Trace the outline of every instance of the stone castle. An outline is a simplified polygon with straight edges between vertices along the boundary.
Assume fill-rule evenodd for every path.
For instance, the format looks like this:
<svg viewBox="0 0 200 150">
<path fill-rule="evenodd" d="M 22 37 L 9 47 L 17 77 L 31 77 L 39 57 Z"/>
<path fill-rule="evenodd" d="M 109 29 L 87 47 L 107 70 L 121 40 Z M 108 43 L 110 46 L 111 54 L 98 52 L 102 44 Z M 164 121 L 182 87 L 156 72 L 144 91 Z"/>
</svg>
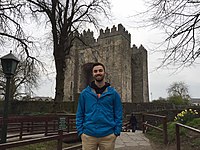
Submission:
<svg viewBox="0 0 200 150">
<path fill-rule="evenodd" d="M 66 59 L 65 81 L 64 92 L 64 100 L 72 100 L 93 80 L 91 72 L 91 67 L 94 62 L 100 62 L 104 64 L 106 68 L 106 81 L 110 83 L 120 94 L 123 102 L 131 102 L 135 103 L 140 102 L 149 102 L 148 76 L 147 59 L 147 50 L 141 45 L 138 49 L 134 44 L 131 48 L 131 35 L 125 29 L 120 23 L 117 28 L 114 25 L 112 29 L 106 28 L 105 31 L 101 29 L 100 34 L 96 41 L 93 34 L 90 30 L 82 32 L 74 42 L 70 54 Z"/>
</svg>

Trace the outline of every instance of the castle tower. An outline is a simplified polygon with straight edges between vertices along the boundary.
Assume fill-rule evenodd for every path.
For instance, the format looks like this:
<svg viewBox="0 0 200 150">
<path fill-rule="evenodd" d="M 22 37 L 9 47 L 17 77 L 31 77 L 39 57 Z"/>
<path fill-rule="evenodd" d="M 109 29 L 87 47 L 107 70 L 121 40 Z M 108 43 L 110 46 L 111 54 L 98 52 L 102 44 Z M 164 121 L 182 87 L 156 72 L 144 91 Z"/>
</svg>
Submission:
<svg viewBox="0 0 200 150">
<path fill-rule="evenodd" d="M 132 85 L 133 91 L 132 89 L 132 93 L 133 99 L 132 97 L 133 102 L 149 102 L 148 78 L 148 74 L 147 53 L 146 49 L 141 45 L 139 48 L 139 49 L 134 45 L 133 44 L 132 51 L 133 52 L 132 57 L 131 63 L 132 69 L 132 78 L 133 80 Z"/>
<path fill-rule="evenodd" d="M 75 95 L 81 92 L 93 79 L 91 75 L 91 70 L 92 64 L 96 62 L 100 62 L 104 64 L 106 69 L 106 79 L 111 85 L 111 86 L 115 87 L 120 94 L 123 102 L 138 102 L 140 98 L 140 103 L 141 102 L 148 101 L 146 94 L 144 94 L 144 90 L 148 90 L 148 86 L 143 88 L 133 88 L 135 85 L 134 81 L 138 84 L 142 82 L 136 81 L 137 76 L 140 76 L 142 72 L 136 73 L 133 75 L 136 70 L 134 70 L 134 63 L 135 59 L 133 55 L 137 54 L 138 49 L 134 50 L 135 49 L 130 47 L 131 41 L 131 35 L 125 29 L 120 23 L 117 28 L 114 25 L 111 29 L 107 28 L 104 30 L 100 29 L 100 34 L 96 41 L 94 38 L 93 33 L 89 30 L 83 32 L 79 37 L 80 40 L 75 41 L 69 57 L 66 59 L 67 67 L 65 71 L 65 91 L 64 89 L 65 100 L 73 100 Z M 148 77 L 146 72 L 141 78 L 148 82 Z M 141 99 L 142 98 L 141 94 L 134 94 L 140 91 L 145 99 Z M 143 69 L 141 70 L 145 70 L 145 63 L 143 63 Z M 145 62 L 145 54 L 143 58 Z M 144 48 L 142 51 L 146 51 Z M 141 65 L 136 67 L 142 67 Z M 134 97 L 141 96 L 138 98 Z M 142 84 L 145 86 L 147 84 Z M 147 71 L 147 65 L 146 68 Z"/>
</svg>

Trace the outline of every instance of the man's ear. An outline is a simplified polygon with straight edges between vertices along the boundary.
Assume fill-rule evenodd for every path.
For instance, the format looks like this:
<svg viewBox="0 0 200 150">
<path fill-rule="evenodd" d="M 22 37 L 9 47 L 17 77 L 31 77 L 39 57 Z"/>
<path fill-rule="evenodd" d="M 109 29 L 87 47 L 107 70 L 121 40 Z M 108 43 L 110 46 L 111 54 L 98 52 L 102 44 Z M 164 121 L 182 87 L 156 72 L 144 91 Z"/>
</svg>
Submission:
<svg viewBox="0 0 200 150">
<path fill-rule="evenodd" d="M 109 80 L 110 76 L 109 73 L 105 72 L 105 78 L 109 83 L 110 79 Z"/>
</svg>

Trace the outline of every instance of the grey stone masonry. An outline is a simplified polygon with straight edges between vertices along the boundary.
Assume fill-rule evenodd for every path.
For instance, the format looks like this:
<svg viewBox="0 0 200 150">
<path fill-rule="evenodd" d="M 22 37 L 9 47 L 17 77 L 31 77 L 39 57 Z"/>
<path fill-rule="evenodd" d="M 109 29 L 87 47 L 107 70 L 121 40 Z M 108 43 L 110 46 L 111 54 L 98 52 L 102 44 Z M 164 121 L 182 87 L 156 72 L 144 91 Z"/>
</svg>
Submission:
<svg viewBox="0 0 200 150">
<path fill-rule="evenodd" d="M 148 81 L 147 54 L 146 50 L 142 45 L 138 48 L 135 46 L 131 47 L 131 36 L 125 28 L 120 23 L 117 27 L 113 26 L 110 30 L 108 27 L 105 30 L 101 29 L 99 37 L 96 40 L 93 36 L 93 32 L 89 30 L 85 31 L 81 34 L 75 34 L 79 37 L 75 39 L 69 55 L 66 59 L 65 79 L 64 90 L 64 101 L 71 101 L 75 100 L 75 95 L 81 92 L 93 79 L 91 74 L 91 70 L 92 64 L 96 62 L 100 62 L 104 64 L 106 68 L 106 81 L 110 83 L 119 92 L 123 102 L 149 102 Z"/>
</svg>

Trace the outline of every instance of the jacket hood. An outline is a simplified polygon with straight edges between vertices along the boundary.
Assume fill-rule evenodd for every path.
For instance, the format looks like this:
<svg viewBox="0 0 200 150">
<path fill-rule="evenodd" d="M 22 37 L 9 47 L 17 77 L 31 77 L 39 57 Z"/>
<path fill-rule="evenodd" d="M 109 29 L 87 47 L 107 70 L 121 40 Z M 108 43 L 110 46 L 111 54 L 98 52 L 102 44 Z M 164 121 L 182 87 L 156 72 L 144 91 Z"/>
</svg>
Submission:
<svg viewBox="0 0 200 150">
<path fill-rule="evenodd" d="M 113 87 L 112 88 L 108 82 L 109 86 L 107 86 L 106 91 L 105 89 L 104 93 L 109 93 L 107 94 L 112 93 L 116 91 Z M 89 86 L 91 85 L 88 85 L 87 88 L 84 89 L 85 92 L 87 92 L 95 94 L 94 92 L 95 90 L 94 89 Z"/>
<path fill-rule="evenodd" d="M 102 94 L 106 89 L 106 88 L 110 86 L 110 84 L 106 82 L 105 81 L 105 85 L 103 87 L 99 88 L 95 83 L 95 81 L 92 81 L 89 86 L 95 90 L 97 92 L 95 93 Z"/>
</svg>

